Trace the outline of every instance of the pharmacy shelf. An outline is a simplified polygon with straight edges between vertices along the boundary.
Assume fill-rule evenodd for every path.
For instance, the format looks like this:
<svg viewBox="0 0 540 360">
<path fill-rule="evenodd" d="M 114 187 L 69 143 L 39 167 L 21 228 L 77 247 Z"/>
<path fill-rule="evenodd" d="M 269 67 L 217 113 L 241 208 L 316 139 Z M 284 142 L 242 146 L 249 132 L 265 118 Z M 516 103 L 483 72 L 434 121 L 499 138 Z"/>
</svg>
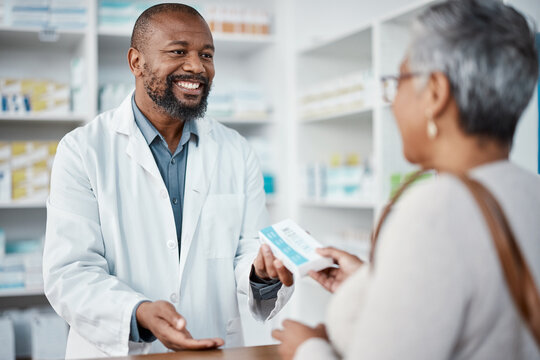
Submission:
<svg viewBox="0 0 540 360">
<path fill-rule="evenodd" d="M 267 47 L 275 42 L 275 38 L 271 35 L 259 35 L 237 34 L 214 34 L 214 43 L 217 53 L 221 53 L 238 56 L 252 53 Z M 125 31 L 103 30 L 98 30 L 98 40 L 100 48 L 105 49 L 112 49 L 116 48 L 129 47 L 129 44 L 131 33 Z"/>
<path fill-rule="evenodd" d="M 335 57 L 338 53 L 340 58 L 361 59 L 365 59 L 371 55 L 372 28 L 370 25 L 332 38 L 319 41 L 314 45 L 300 49 L 299 56 Z"/>
<path fill-rule="evenodd" d="M 39 123 L 56 124 L 54 123 L 65 124 L 80 124 L 88 122 L 88 118 L 84 116 L 65 114 L 59 115 L 55 115 L 25 114 L 23 115 L 0 115 L 0 123 L 8 123 L 27 124 L 34 125 Z"/>
<path fill-rule="evenodd" d="M 56 33 L 59 37 L 54 41 L 43 41 L 41 38 L 42 30 L 38 28 L 8 27 L 4 26 L 0 26 L 0 46 L 5 47 L 20 47 L 22 43 L 26 48 L 45 47 L 49 49 L 60 50 L 76 48 L 83 40 L 86 33 L 86 29 L 68 30 L 57 30 Z"/>
<path fill-rule="evenodd" d="M 0 202 L 0 210 L 5 209 L 3 210 L 16 209 L 45 209 L 46 205 L 45 201 L 32 201 L 34 202 L 26 201 L 23 201 L 19 202 Z"/>
<path fill-rule="evenodd" d="M 43 289 L 35 289 L 15 288 L 4 288 L 0 289 L 0 297 L 15 297 L 36 296 L 44 296 L 44 292 Z"/>
<path fill-rule="evenodd" d="M 301 206 L 312 207 L 330 208 L 353 209 L 360 209 L 373 210 L 376 208 L 376 204 L 372 201 L 350 200 L 337 200 L 329 199 L 319 200 L 309 199 L 305 199 L 301 201 Z"/>
<path fill-rule="evenodd" d="M 274 124 L 270 117 L 216 117 L 215 120 L 225 125 L 255 125 L 253 126 L 269 125 Z"/>
<path fill-rule="evenodd" d="M 337 112 L 325 114 L 320 116 L 302 118 L 301 122 L 305 124 L 310 124 L 329 121 L 342 121 L 355 120 L 368 121 L 372 119 L 373 107 L 366 107 L 364 108 L 354 109 L 341 112 Z"/>
</svg>

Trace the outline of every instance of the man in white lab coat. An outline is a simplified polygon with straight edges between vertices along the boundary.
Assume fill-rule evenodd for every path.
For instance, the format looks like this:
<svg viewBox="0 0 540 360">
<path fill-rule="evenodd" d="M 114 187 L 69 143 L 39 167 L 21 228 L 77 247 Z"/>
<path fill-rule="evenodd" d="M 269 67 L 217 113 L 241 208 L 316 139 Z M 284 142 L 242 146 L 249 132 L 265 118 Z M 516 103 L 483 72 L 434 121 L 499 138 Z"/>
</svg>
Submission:
<svg viewBox="0 0 540 360">
<path fill-rule="evenodd" d="M 178 4 L 163 4 L 147 9 L 136 22 L 128 55 L 129 66 L 136 79 L 136 90 L 116 109 L 102 114 L 89 124 L 66 135 L 60 142 L 52 173 L 43 268 L 46 294 L 53 307 L 70 325 L 66 358 L 75 358 L 124 355 L 132 353 L 187 349 L 204 349 L 222 346 L 240 346 L 243 342 L 237 296 L 237 291 L 248 295 L 250 310 L 257 319 L 266 320 L 275 315 L 292 294 L 292 276 L 265 246 L 258 248 L 257 231 L 268 225 L 262 178 L 255 155 L 245 140 L 236 132 L 203 117 L 214 73 L 213 59 L 214 49 L 212 36 L 204 19 L 192 8 Z"/>
</svg>

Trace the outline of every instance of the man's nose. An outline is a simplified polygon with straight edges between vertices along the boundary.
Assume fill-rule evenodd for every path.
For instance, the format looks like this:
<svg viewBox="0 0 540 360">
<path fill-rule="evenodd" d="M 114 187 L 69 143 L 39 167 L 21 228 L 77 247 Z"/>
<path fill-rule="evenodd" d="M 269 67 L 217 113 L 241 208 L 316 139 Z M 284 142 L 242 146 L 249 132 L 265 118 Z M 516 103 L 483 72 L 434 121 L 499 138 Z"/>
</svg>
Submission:
<svg viewBox="0 0 540 360">
<path fill-rule="evenodd" d="M 182 67 L 184 71 L 193 73 L 198 74 L 204 73 L 205 69 L 197 52 L 190 52 L 185 59 L 185 61 Z"/>
</svg>

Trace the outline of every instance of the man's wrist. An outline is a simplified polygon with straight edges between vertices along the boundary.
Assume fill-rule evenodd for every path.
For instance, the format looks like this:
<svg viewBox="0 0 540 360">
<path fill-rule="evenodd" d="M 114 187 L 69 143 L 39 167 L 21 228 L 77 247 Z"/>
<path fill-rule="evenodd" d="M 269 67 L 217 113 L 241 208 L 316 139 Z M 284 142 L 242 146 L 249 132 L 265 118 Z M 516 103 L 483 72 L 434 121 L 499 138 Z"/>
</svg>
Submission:
<svg viewBox="0 0 540 360">
<path fill-rule="evenodd" d="M 262 284 L 271 285 L 276 283 L 279 282 L 279 278 L 265 278 L 261 277 L 257 274 L 254 266 L 252 264 L 252 266 L 249 278 L 250 281 L 255 283 Z"/>
</svg>

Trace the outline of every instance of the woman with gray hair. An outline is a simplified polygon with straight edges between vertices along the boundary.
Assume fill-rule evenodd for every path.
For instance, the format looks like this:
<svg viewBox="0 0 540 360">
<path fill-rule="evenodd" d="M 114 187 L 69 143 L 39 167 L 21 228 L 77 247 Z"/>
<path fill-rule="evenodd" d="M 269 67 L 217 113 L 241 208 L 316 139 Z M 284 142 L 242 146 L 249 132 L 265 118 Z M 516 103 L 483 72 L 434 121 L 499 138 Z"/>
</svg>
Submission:
<svg viewBox="0 0 540 360">
<path fill-rule="evenodd" d="M 331 248 L 320 250 L 321 254 L 333 258 L 338 267 L 310 275 L 334 294 L 328 309 L 326 324 L 313 328 L 291 320 L 284 321 L 282 330 L 274 330 L 273 336 L 282 342 L 280 352 L 285 359 L 430 359 L 540 359 L 538 334 L 540 318 L 530 318 L 540 314 L 537 303 L 524 301 L 538 298 L 540 278 L 540 177 L 515 166 L 508 159 L 517 122 L 531 97 L 538 77 L 538 60 L 534 42 L 534 34 L 523 15 L 499 1 L 481 0 L 453 0 L 431 6 L 418 17 L 413 28 L 413 39 L 397 76 L 384 78 L 385 96 L 391 101 L 403 142 L 403 152 L 408 161 L 438 172 L 438 176 L 404 192 L 392 210 L 382 213 L 388 220 L 374 232 L 378 240 L 371 265 L 363 265 L 359 259 L 345 252 Z M 518 273 L 528 275 L 508 280 L 506 253 L 495 240 L 503 236 L 503 231 L 492 231 L 502 218 L 508 219 L 505 234 L 513 234 L 515 254 L 522 256 Z M 490 222 L 476 195 L 479 186 L 494 197 L 505 215 Z M 527 282 L 528 296 L 520 297 L 518 284 Z M 477 184 L 475 192 L 469 184 Z"/>
</svg>

